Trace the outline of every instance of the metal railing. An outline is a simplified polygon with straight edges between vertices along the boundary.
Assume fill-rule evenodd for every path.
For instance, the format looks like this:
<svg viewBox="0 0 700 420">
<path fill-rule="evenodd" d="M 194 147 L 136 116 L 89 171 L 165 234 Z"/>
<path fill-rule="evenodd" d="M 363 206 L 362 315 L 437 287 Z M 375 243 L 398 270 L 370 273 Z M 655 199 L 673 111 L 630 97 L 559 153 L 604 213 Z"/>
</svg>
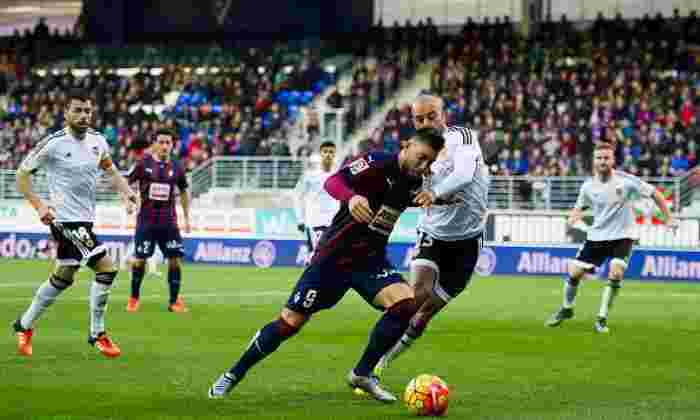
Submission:
<svg viewBox="0 0 700 420">
<path fill-rule="evenodd" d="M 193 196 L 197 197 L 209 191 L 224 192 L 268 192 L 287 191 L 292 190 L 306 168 L 312 164 L 306 159 L 282 157 L 215 157 L 196 168 L 189 176 Z M 494 210 L 568 210 L 575 202 L 580 188 L 586 177 L 563 177 L 495 176 L 492 180 L 489 196 L 489 207 Z M 695 185 L 693 177 L 687 175 L 679 178 L 646 178 L 645 180 L 672 193 L 675 212 L 691 204 L 692 200 L 700 194 L 700 188 Z M 21 195 L 15 189 L 15 171 L 11 170 L 0 171 L 0 199 L 20 199 Z M 106 178 L 101 177 L 98 186 L 98 201 L 111 201 L 117 198 Z M 46 195 L 49 191 L 45 173 L 41 171 L 33 177 L 35 190 L 40 194 Z"/>
</svg>

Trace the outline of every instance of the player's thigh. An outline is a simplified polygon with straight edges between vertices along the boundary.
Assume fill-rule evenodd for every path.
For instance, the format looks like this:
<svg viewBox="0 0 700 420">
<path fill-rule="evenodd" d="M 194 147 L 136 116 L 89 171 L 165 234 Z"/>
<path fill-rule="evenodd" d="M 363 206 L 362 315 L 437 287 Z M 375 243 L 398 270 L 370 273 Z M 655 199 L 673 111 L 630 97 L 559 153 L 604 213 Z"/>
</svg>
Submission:
<svg viewBox="0 0 700 420">
<path fill-rule="evenodd" d="M 457 241 L 445 244 L 441 257 L 440 264 L 440 274 L 434 284 L 433 293 L 446 303 L 460 295 L 469 284 L 478 260 L 481 247 L 481 236 L 470 239 Z"/>
<path fill-rule="evenodd" d="M 318 264 L 308 265 L 295 285 L 295 286 L 286 304 L 286 308 L 298 313 L 308 316 L 318 311 L 331 308 L 337 304 L 343 297 L 349 288 L 349 283 L 342 273 L 336 273 L 329 269 Z"/>
<path fill-rule="evenodd" d="M 149 258 L 153 255 L 155 247 L 155 230 L 152 226 L 146 225 L 139 225 L 136 229 L 134 237 L 134 257 L 138 259 L 144 260 Z"/>
<path fill-rule="evenodd" d="M 96 262 L 107 254 L 106 249 L 98 240 L 94 232 L 92 223 L 80 222 L 67 222 L 63 223 L 57 223 L 51 226 L 51 232 L 57 243 L 56 259 L 58 265 L 67 266 L 79 266 L 84 260 L 89 267 L 93 268 Z"/>
<path fill-rule="evenodd" d="M 155 239 L 164 257 L 168 259 L 173 258 L 181 258 L 184 254 L 184 247 L 182 238 L 179 229 L 176 225 L 171 225 L 169 226 L 165 226 L 159 229 Z"/>
<path fill-rule="evenodd" d="M 600 241 L 588 241 L 587 239 L 579 249 L 574 259 L 570 261 L 569 270 L 569 274 L 574 277 L 579 277 L 585 273 L 591 273 L 605 261 L 608 256 L 608 247 L 606 242 Z"/>
<path fill-rule="evenodd" d="M 61 265 L 57 263 L 54 269 L 53 274 L 57 277 L 64 281 L 68 284 L 73 283 L 75 274 L 77 273 L 80 267 L 79 265 Z"/>
<path fill-rule="evenodd" d="M 352 288 L 368 303 L 378 309 L 387 309 L 397 302 L 414 297 L 414 293 L 412 288 L 405 280 L 398 271 L 388 264 L 380 264 L 377 268 L 370 271 L 354 273 L 352 277 Z"/>
<path fill-rule="evenodd" d="M 620 280 L 623 278 L 633 251 L 634 243 L 633 239 L 622 239 L 615 241 L 611 244 L 610 257 L 610 271 L 609 276 L 611 279 Z"/>
<path fill-rule="evenodd" d="M 430 294 L 433 288 L 435 280 L 438 278 L 440 271 L 439 267 L 441 259 L 440 249 L 438 244 L 434 239 L 424 232 L 420 232 L 416 244 L 417 253 L 411 262 L 410 268 L 411 272 L 410 281 L 415 290 L 416 298 L 419 302 L 425 300 Z"/>
</svg>

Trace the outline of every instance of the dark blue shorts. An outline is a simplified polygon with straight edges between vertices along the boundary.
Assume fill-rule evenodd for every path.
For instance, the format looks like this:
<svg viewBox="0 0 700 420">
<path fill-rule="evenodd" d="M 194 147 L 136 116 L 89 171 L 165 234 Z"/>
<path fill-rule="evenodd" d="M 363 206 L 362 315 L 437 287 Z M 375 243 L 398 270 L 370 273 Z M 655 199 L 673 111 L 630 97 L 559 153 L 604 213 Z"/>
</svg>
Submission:
<svg viewBox="0 0 700 420">
<path fill-rule="evenodd" d="M 134 257 L 141 259 L 150 258 L 154 252 L 156 243 L 158 245 L 164 257 L 167 258 L 182 257 L 184 254 L 184 248 L 182 238 L 180 234 L 179 229 L 176 225 L 138 225 L 136 229 L 135 238 Z"/>
<path fill-rule="evenodd" d="M 373 268 L 368 270 L 349 272 L 339 272 L 334 269 L 334 264 L 326 260 L 322 262 L 312 264 L 307 267 L 298 281 L 287 302 L 286 307 L 296 312 L 309 315 L 324 309 L 330 309 L 338 303 L 349 289 L 353 289 L 368 303 L 378 309 L 384 309 L 373 304 L 373 300 L 380 291 L 392 284 L 405 282 L 402 276 L 387 262 L 378 264 Z"/>
</svg>

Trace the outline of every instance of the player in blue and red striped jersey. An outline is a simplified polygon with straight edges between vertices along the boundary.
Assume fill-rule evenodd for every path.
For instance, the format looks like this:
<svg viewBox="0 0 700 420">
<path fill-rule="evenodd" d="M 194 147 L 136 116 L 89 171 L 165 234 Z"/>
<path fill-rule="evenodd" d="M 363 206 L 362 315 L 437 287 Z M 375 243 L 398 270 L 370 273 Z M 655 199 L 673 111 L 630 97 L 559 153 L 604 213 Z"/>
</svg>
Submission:
<svg viewBox="0 0 700 420">
<path fill-rule="evenodd" d="M 171 153 L 177 137 L 173 131 L 162 129 L 155 132 L 152 154 L 148 154 L 134 165 L 128 177 L 130 183 L 138 183 L 141 206 L 137 219 L 134 260 L 132 267 L 132 281 L 131 294 L 127 306 L 129 312 L 138 311 L 141 284 L 144 276 L 146 258 L 152 257 L 156 243 L 168 262 L 168 281 L 170 292 L 168 310 L 172 312 L 186 312 L 187 309 L 179 295 L 181 283 L 181 260 L 184 253 L 182 238 L 178 226 L 175 199 L 179 195 L 185 219 L 184 224 L 185 232 L 190 233 L 190 205 L 187 180 L 183 166 L 171 158 Z"/>
<path fill-rule="evenodd" d="M 396 397 L 381 387 L 377 379 L 370 374 L 381 356 L 396 343 L 408 326 L 416 308 L 412 289 L 387 261 L 386 250 L 388 239 L 401 213 L 409 206 L 430 206 L 430 195 L 420 193 L 422 182 L 421 176 L 427 172 L 444 144 L 442 134 L 433 128 L 419 131 L 397 155 L 371 153 L 357 159 L 326 180 L 325 188 L 330 195 L 341 202 L 341 206 L 332 223 L 325 231 L 311 260 L 292 292 L 278 319 L 260 329 L 238 362 L 228 371 L 221 375 L 209 390 L 209 398 L 219 398 L 231 391 L 251 367 L 276 350 L 284 341 L 297 333 L 315 312 L 334 307 L 349 289 L 353 289 L 375 308 L 384 310 L 384 314 L 375 325 L 364 353 L 356 366 L 348 373 L 347 380 L 352 387 L 360 388 L 382 402 L 396 402 Z"/>
</svg>

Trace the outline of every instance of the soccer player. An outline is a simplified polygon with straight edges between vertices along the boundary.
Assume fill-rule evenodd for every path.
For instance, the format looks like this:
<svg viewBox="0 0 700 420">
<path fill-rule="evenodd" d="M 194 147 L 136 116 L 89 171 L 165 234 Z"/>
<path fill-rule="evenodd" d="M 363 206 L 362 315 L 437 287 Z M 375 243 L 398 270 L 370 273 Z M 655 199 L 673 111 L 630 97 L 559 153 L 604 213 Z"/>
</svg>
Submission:
<svg viewBox="0 0 700 420">
<path fill-rule="evenodd" d="M 610 259 L 608 283 L 603 292 L 601 306 L 593 329 L 600 333 L 609 333 L 609 328 L 607 322 L 610 308 L 619 293 L 634 243 L 638 238 L 635 227 L 634 202 L 642 197 L 647 198 L 652 197 L 665 217 L 665 224 L 672 229 L 676 226 L 668 207 L 662 195 L 651 185 L 632 175 L 613 169 L 615 160 L 614 146 L 608 143 L 599 143 L 594 150 L 594 176 L 582 185 L 577 201 L 568 218 L 568 223 L 573 226 L 582 222 L 583 211 L 587 208 L 591 208 L 593 215 L 593 223 L 587 230 L 587 239 L 577 254 L 576 258 L 570 262 L 564 289 L 564 302 L 562 307 L 547 320 L 546 325 L 552 327 L 560 325 L 564 320 L 572 318 L 574 314 L 574 305 L 579 283 L 584 274 L 593 272 L 595 268 Z"/>
<path fill-rule="evenodd" d="M 32 356 L 33 324 L 57 298 L 61 293 L 73 284 L 75 274 L 83 263 L 96 273 L 90 292 L 90 328 L 88 342 L 99 350 L 105 357 L 117 357 L 122 352 L 105 331 L 105 314 L 109 293 L 118 272 L 104 246 L 100 244 L 93 231 L 95 216 L 97 179 L 102 171 L 108 174 L 116 190 L 120 192 L 129 212 L 133 211 L 137 198 L 113 164 L 105 138 L 89 127 L 93 111 L 93 104 L 91 98 L 78 90 L 69 95 L 65 111 L 65 128 L 41 140 L 22 162 L 17 172 L 17 188 L 36 210 L 42 223 L 50 226 L 51 233 L 57 244 L 57 265 L 50 278 L 39 287 L 31 304 L 13 325 L 18 341 L 18 353 L 27 356 Z M 48 173 L 50 201 L 46 202 L 32 190 L 31 175 L 44 166 Z"/>
<path fill-rule="evenodd" d="M 371 153 L 355 160 L 332 176 L 325 183 L 326 190 L 342 204 L 331 225 L 323 235 L 310 263 L 297 283 L 278 319 L 268 324 L 258 331 L 238 362 L 228 371 L 221 375 L 208 391 L 211 398 L 222 397 L 241 381 L 250 368 L 277 349 L 282 342 L 295 335 L 316 312 L 331 308 L 338 303 L 349 289 L 355 289 L 370 305 L 386 310 L 371 332 L 369 342 L 358 364 L 349 372 L 347 379 L 350 386 L 362 389 L 381 402 L 393 402 L 397 398 L 382 388 L 371 373 L 378 360 L 402 335 L 415 311 L 415 302 L 411 288 L 386 260 L 386 248 L 388 239 L 401 213 L 409 206 L 416 204 L 430 205 L 428 196 L 423 203 L 416 203 L 416 194 L 421 188 L 421 176 L 426 173 L 445 141 L 436 130 L 420 130 L 398 154 Z"/>
<path fill-rule="evenodd" d="M 424 176 L 424 187 L 417 199 L 426 198 L 432 205 L 423 209 L 418 228 L 417 254 L 411 262 L 410 273 L 418 309 L 402 337 L 396 344 L 380 361 L 375 370 L 375 374 L 380 375 L 396 357 L 411 346 L 424 332 L 431 319 L 453 299 L 457 297 L 468 285 L 478 260 L 487 213 L 487 200 L 490 178 L 476 134 L 467 127 L 447 127 L 441 98 L 423 93 L 412 104 L 413 123 L 417 130 L 429 127 L 440 131 L 445 139 L 445 146 L 433 164 L 429 175 Z"/>
<path fill-rule="evenodd" d="M 140 290 L 145 271 L 145 261 L 153 255 L 156 244 L 168 262 L 169 305 L 168 310 L 172 312 L 186 312 L 187 309 L 179 295 L 181 284 L 181 260 L 184 253 L 183 243 L 177 222 L 177 215 L 175 207 L 175 198 L 179 192 L 180 201 L 183 211 L 185 233 L 191 232 L 188 184 L 183 166 L 170 158 L 176 137 L 175 133 L 167 129 L 159 129 L 154 136 L 153 155 L 147 155 L 135 164 L 129 175 L 129 182 L 139 184 L 141 206 L 138 216 L 135 237 L 135 251 L 132 272 L 131 294 L 127 306 L 127 311 L 132 312 L 138 311 L 139 307 Z"/>
<path fill-rule="evenodd" d="M 295 208 L 299 230 L 307 236 L 308 253 L 307 264 L 320 238 L 332 221 L 339 208 L 339 202 L 329 195 L 323 187 L 326 180 L 332 175 L 333 171 L 336 153 L 336 145 L 331 142 L 325 142 L 320 145 L 319 151 L 321 157 L 320 168 L 306 173 L 302 176 L 295 187 L 296 199 L 296 204 Z"/>
</svg>

